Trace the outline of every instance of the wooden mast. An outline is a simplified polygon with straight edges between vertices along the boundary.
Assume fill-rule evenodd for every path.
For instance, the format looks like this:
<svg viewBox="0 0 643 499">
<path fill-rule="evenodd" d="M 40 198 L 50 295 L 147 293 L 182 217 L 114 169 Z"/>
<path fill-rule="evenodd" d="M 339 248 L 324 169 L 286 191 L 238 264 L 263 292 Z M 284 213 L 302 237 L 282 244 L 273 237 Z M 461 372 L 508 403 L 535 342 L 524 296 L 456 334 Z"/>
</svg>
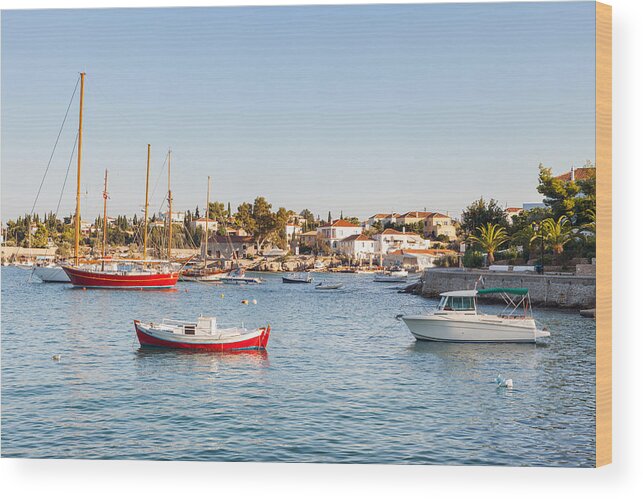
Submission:
<svg viewBox="0 0 643 499">
<path fill-rule="evenodd" d="M 206 204 L 205 230 L 205 243 L 204 264 L 204 268 L 207 274 L 207 268 L 208 246 L 208 235 L 209 237 L 208 228 L 209 215 L 210 193 L 210 176 L 208 177 Z"/>
<path fill-rule="evenodd" d="M 170 184 L 171 162 L 171 148 L 168 152 L 168 250 L 167 248 L 168 261 L 171 260 L 172 232 L 172 197 Z"/>
<path fill-rule="evenodd" d="M 106 168 L 105 172 L 103 197 L 104 199 L 103 222 L 103 235 L 102 258 L 101 269 L 104 270 L 106 254 L 107 252 L 107 202 L 108 196 L 107 185 L 108 171 Z"/>
<path fill-rule="evenodd" d="M 80 223 L 80 219 L 81 177 L 82 138 L 83 101 L 84 93 L 84 82 L 85 72 L 80 72 L 80 94 L 79 117 L 78 145 L 77 156 L 77 182 L 76 201 L 75 224 L 75 250 L 74 255 L 75 265 L 79 266 Z"/>
<path fill-rule="evenodd" d="M 147 233 L 148 211 L 149 203 L 148 199 L 149 193 L 149 184 L 150 162 L 150 156 L 151 146 L 149 143 L 147 146 L 147 163 L 146 184 L 145 195 L 144 218 L 144 222 L 143 245 L 143 260 L 146 261 L 147 251 Z"/>
</svg>

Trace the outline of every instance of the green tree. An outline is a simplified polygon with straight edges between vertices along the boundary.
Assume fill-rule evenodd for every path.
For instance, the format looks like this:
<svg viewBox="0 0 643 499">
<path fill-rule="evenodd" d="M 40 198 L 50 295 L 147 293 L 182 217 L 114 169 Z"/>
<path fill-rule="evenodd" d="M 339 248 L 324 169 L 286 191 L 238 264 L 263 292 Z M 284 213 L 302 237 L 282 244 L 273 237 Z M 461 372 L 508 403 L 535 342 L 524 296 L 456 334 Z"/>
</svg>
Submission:
<svg viewBox="0 0 643 499">
<path fill-rule="evenodd" d="M 497 224 L 486 223 L 486 225 L 478 227 L 478 236 L 473 235 L 469 237 L 471 240 L 478 243 L 487 254 L 487 262 L 489 266 L 494 263 L 494 252 L 503 244 L 509 240 L 506 229 Z"/>
<path fill-rule="evenodd" d="M 536 190 L 544 196 L 543 203 L 550 208 L 554 219 L 564 216 L 578 224 L 587 222 L 587 214 L 589 210 L 595 209 L 596 203 L 596 184 L 595 171 L 592 164 L 588 162 L 585 168 L 590 168 L 588 177 L 581 180 L 565 180 L 554 177 L 550 168 L 539 165 L 539 184 Z"/>
<path fill-rule="evenodd" d="M 532 241 L 544 239 L 545 245 L 552 250 L 557 260 L 563 252 L 566 245 L 573 241 L 576 238 L 570 221 L 564 214 L 556 220 L 549 218 L 542 221 L 542 228 L 532 237 Z"/>
<path fill-rule="evenodd" d="M 474 234 L 477 229 L 488 224 L 495 225 L 506 228 L 508 226 L 504 210 L 495 199 L 490 199 L 488 203 L 482 198 L 473 202 L 462 212 L 461 221 L 461 228 L 467 234 Z"/>
</svg>

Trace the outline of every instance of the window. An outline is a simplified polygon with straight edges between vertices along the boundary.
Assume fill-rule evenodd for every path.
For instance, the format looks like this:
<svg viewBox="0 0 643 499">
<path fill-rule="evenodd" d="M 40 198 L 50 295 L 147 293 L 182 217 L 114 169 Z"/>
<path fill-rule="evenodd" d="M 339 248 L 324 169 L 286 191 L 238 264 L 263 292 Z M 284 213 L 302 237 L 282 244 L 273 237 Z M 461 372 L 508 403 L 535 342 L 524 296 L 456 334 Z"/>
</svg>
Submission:
<svg viewBox="0 0 643 499">
<path fill-rule="evenodd" d="M 440 307 L 445 310 L 462 311 L 476 310 L 475 309 L 474 297 L 464 296 L 452 296 L 448 297 L 443 297 L 440 303 Z"/>
</svg>

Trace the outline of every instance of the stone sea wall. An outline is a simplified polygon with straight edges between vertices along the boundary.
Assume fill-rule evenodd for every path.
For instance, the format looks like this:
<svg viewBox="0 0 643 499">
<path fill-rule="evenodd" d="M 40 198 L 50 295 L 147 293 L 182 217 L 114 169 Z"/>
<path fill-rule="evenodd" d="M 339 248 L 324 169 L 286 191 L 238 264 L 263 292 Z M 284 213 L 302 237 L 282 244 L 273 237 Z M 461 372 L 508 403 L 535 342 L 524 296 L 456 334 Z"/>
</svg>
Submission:
<svg viewBox="0 0 643 499">
<path fill-rule="evenodd" d="M 497 287 L 528 287 L 533 305 L 552 307 L 560 307 L 580 309 L 594 308 L 596 300 L 596 276 L 554 275 L 545 275 L 505 272 L 495 272 L 457 269 L 428 269 L 423 272 L 421 295 L 428 297 L 436 297 L 442 292 L 469 289 L 473 289 L 477 280 L 482 275 L 484 279 L 484 287 L 488 288 Z"/>
</svg>

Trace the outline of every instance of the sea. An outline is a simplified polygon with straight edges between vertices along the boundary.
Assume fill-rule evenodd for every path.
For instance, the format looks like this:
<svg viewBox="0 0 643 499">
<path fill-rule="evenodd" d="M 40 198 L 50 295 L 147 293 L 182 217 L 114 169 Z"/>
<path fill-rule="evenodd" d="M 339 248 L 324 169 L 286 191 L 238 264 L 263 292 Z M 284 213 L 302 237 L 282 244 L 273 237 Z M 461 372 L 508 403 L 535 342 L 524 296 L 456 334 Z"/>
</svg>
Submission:
<svg viewBox="0 0 643 499">
<path fill-rule="evenodd" d="M 453 344 L 416 341 L 396 315 L 434 310 L 438 301 L 400 292 L 400 284 L 375 282 L 370 274 L 314 274 L 314 284 L 283 284 L 281 273 L 252 274 L 266 279 L 263 284 L 242 286 L 180 282 L 174 291 L 82 290 L 67 284 L 41 283 L 30 271 L 4 266 L 1 273 L 1 351 L 2 457 L 19 458 L 165 460 L 587 467 L 595 464 L 595 322 L 572 310 L 534 309 L 534 316 L 552 332 L 541 344 Z M 271 338 L 266 352 L 214 353 L 139 347 L 134 330 L 133 320 L 157 322 L 164 318 L 193 319 L 200 315 L 216 316 L 219 325 L 272 326 Z M 337 291 L 316 291 L 317 282 L 343 282 L 344 288 Z M 498 387 L 497 376 L 513 379 L 513 389 Z M 498 305 L 480 305 L 490 313 L 501 311 Z"/>
</svg>

